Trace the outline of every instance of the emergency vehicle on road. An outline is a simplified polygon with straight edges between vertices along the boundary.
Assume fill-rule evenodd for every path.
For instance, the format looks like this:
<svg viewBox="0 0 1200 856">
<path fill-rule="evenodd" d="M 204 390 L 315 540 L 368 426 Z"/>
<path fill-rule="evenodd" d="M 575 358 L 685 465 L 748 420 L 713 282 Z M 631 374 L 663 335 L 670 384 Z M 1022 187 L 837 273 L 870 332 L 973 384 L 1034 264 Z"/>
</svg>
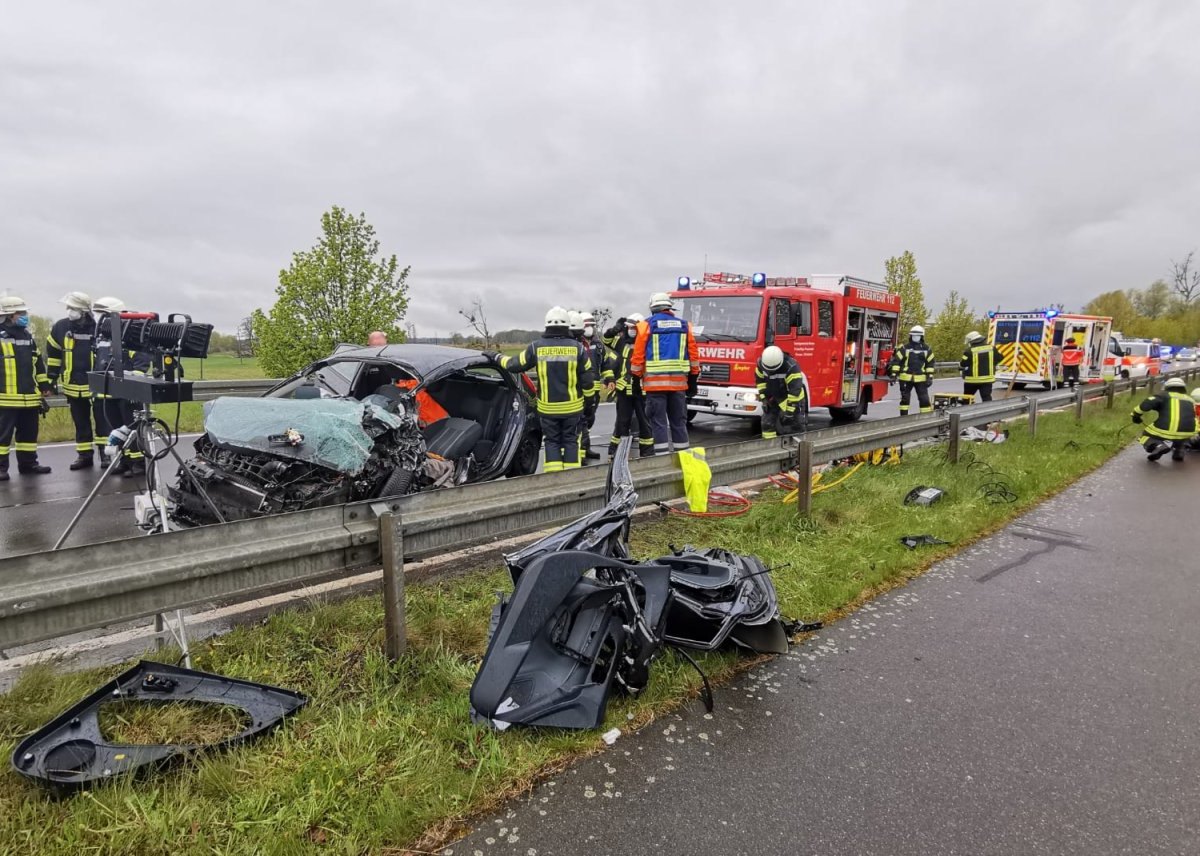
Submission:
<svg viewBox="0 0 1200 856">
<path fill-rule="evenodd" d="M 996 381 L 1022 388 L 1028 384 L 1039 384 L 1048 389 L 1059 384 L 1062 378 L 1061 361 L 1062 347 L 1067 338 L 1073 338 L 1084 353 L 1080 371 L 1080 381 L 1086 383 L 1100 382 L 1116 372 L 1112 347 L 1112 319 L 1108 317 L 1063 313 L 1052 309 L 1028 312 L 989 312 L 989 340 L 1000 352 L 1001 360 L 996 372 Z"/>
<path fill-rule="evenodd" d="M 755 366 L 765 347 L 774 344 L 795 357 L 806 375 L 808 407 L 827 407 L 836 421 L 858 421 L 872 402 L 881 400 L 887 391 L 886 366 L 897 340 L 900 297 L 879 284 L 847 276 L 768 277 L 764 274 L 705 273 L 699 282 L 682 276 L 672 296 L 676 315 L 690 322 L 698 345 L 701 364 L 698 394 L 689 400 L 689 421 L 697 413 L 760 418 L 762 411 L 756 391 Z"/>
<path fill-rule="evenodd" d="M 1118 358 L 1120 367 L 1118 374 L 1123 378 L 1141 378 L 1157 376 L 1162 372 L 1162 349 L 1158 340 L 1133 339 L 1122 339 L 1119 334 L 1114 334 L 1113 356 Z M 1116 348 L 1122 352 L 1117 356 Z"/>
</svg>

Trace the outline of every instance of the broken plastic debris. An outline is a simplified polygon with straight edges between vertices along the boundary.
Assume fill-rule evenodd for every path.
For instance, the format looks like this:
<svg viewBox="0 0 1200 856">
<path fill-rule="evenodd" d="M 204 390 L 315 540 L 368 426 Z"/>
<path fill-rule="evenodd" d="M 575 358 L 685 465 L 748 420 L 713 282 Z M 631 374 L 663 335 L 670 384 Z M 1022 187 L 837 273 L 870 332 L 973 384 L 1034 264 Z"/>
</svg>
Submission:
<svg viewBox="0 0 1200 856">
<path fill-rule="evenodd" d="M 900 541 L 905 546 L 910 549 L 914 549 L 918 546 L 949 544 L 950 542 L 937 538 L 929 534 L 922 535 L 911 535 L 901 536 Z"/>
<path fill-rule="evenodd" d="M 922 485 L 914 488 L 904 497 L 904 505 L 910 505 L 929 506 L 943 498 L 945 492 L 941 489 L 936 487 Z"/>
<path fill-rule="evenodd" d="M 614 728 L 602 734 L 602 739 L 606 745 L 613 745 L 620 736 L 622 732 L 619 728 Z"/>
</svg>

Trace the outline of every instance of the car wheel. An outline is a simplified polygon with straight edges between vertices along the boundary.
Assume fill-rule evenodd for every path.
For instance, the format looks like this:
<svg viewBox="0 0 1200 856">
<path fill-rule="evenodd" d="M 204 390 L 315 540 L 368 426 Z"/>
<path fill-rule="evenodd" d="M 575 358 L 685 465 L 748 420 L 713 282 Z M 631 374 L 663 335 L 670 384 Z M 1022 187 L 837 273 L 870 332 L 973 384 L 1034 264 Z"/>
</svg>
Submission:
<svg viewBox="0 0 1200 856">
<path fill-rule="evenodd" d="M 1123 380 L 1127 380 L 1130 378 L 1130 374 L 1128 370 L 1121 370 L 1120 376 Z"/>
<path fill-rule="evenodd" d="M 506 476 L 512 477 L 536 474 L 543 441 L 540 431 L 530 431 L 525 435 L 511 464 L 506 472 Z"/>
</svg>

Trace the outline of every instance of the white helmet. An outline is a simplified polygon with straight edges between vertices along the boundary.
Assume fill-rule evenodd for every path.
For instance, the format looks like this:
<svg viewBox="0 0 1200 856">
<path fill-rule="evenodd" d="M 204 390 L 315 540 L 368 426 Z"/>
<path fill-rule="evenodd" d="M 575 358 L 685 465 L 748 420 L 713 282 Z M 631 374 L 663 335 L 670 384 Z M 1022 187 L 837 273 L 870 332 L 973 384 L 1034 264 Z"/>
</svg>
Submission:
<svg viewBox="0 0 1200 856">
<path fill-rule="evenodd" d="M 558 327 L 567 328 L 569 325 L 569 314 L 566 310 L 559 306 L 554 306 L 545 314 L 545 327 Z"/>
<path fill-rule="evenodd" d="M 916 337 L 923 336 L 925 332 L 924 326 L 918 325 L 914 325 L 910 330 L 910 336 Z"/>
<path fill-rule="evenodd" d="M 626 317 L 626 326 L 635 326 L 645 320 L 643 315 L 635 312 Z"/>
<path fill-rule="evenodd" d="M 0 296 L 0 316 L 5 316 L 29 311 L 24 299 L 11 295 L 5 296 Z"/>
<path fill-rule="evenodd" d="M 1181 378 L 1173 377 L 1164 382 L 1164 389 L 1169 389 L 1186 390 L 1186 382 Z"/>
<path fill-rule="evenodd" d="M 651 295 L 649 302 L 649 309 L 653 312 L 662 309 L 673 309 L 673 303 L 669 295 L 664 292 L 658 292 Z"/>
<path fill-rule="evenodd" d="M 1196 403 L 1200 404 L 1200 387 L 1199 387 L 1191 391 L 1191 397 Z"/>
<path fill-rule="evenodd" d="M 965 340 L 966 344 L 971 344 L 977 341 L 980 341 L 984 339 L 983 335 L 977 331 L 971 331 L 966 335 Z"/>
<path fill-rule="evenodd" d="M 63 296 L 59 301 L 70 309 L 74 309 L 83 312 L 87 312 L 91 311 L 92 301 L 90 297 L 85 293 L 78 291 L 72 291 Z"/>
<path fill-rule="evenodd" d="M 94 301 L 91 308 L 94 312 L 107 313 L 120 312 L 126 309 L 124 302 L 117 298 L 109 296 L 99 298 Z"/>
<path fill-rule="evenodd" d="M 583 321 L 583 313 L 577 310 L 571 310 L 568 312 L 569 324 L 569 330 L 573 333 L 582 331 L 584 326 Z"/>
<path fill-rule="evenodd" d="M 784 353 L 781 348 L 773 345 L 765 348 L 762 355 L 761 360 L 763 367 L 770 370 L 775 370 L 782 366 L 784 359 Z"/>
</svg>

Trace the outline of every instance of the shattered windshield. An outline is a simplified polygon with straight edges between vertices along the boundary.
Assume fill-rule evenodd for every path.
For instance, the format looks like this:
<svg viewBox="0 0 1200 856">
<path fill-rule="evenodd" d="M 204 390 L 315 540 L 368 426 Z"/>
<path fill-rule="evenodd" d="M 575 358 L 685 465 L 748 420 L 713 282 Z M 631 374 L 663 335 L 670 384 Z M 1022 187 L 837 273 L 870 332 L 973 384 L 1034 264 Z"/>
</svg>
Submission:
<svg viewBox="0 0 1200 856">
<path fill-rule="evenodd" d="M 675 298 L 675 314 L 687 320 L 694 330 L 697 340 L 708 341 L 732 341 L 753 342 L 757 340 L 761 321 L 762 298 L 755 296 L 698 296 Z"/>
<path fill-rule="evenodd" d="M 293 399 L 224 397 L 205 403 L 205 431 L 217 445 L 305 461 L 353 476 L 363 471 L 376 437 L 381 433 L 401 426 L 403 417 L 392 413 L 374 404 L 342 399 Z"/>
</svg>

